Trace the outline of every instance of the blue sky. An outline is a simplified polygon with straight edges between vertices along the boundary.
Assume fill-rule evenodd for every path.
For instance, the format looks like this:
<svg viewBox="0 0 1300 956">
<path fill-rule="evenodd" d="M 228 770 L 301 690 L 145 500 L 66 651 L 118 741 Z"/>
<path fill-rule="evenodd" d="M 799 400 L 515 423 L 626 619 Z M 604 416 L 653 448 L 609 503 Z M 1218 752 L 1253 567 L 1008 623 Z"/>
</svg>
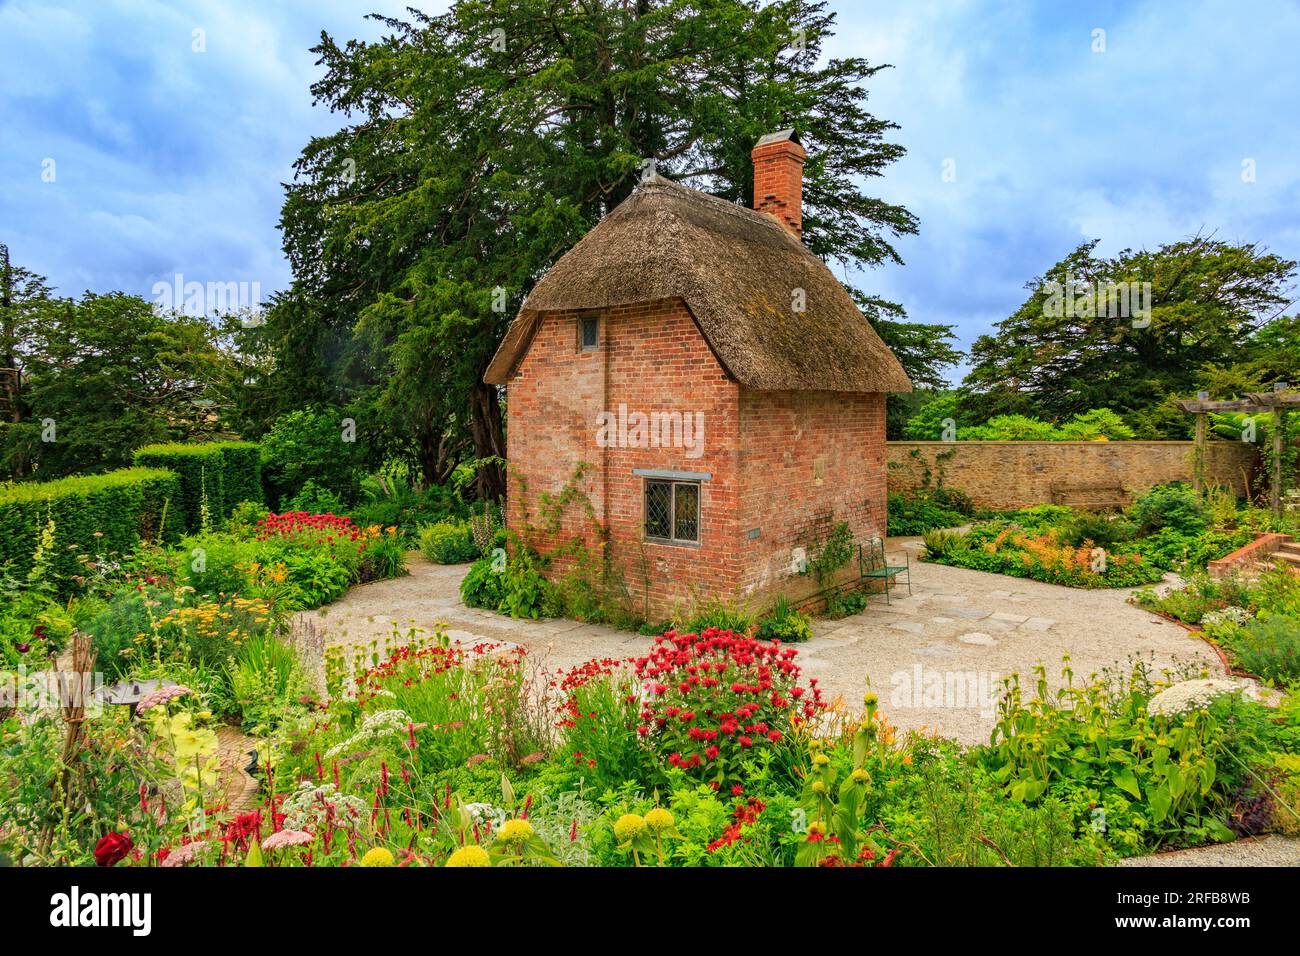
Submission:
<svg viewBox="0 0 1300 956">
<path fill-rule="evenodd" d="M 894 64 L 870 84 L 871 110 L 903 127 L 894 136 L 909 152 L 869 189 L 920 217 L 921 234 L 898 242 L 907 265 L 882 268 L 858 279 L 862 287 L 902 302 L 914 320 L 954 324 L 964 346 L 1023 301 L 1025 283 L 1086 238 L 1100 238 L 1102 252 L 1156 246 L 1200 231 L 1257 243 L 1300 260 L 1300 80 L 1294 54 L 1300 43 L 1300 0 L 1130 0 L 1126 2 L 1038 0 L 831 0 L 841 27 L 828 52 Z M 339 121 L 311 103 L 309 85 L 320 74 L 309 51 L 323 28 L 340 39 L 378 35 L 363 13 L 442 8 L 415 0 L 229 0 L 222 2 L 139 0 L 0 0 L 0 234 L 18 263 L 48 276 L 61 293 L 120 290 L 142 294 L 179 273 L 197 281 L 258 282 L 266 295 L 290 281 L 276 229 L 283 182 L 309 136 L 336 128 Z M 193 51 L 195 29 L 202 29 L 206 52 Z M 1254 182 L 1243 182 L 1243 161 L 1253 161 Z"/>
</svg>

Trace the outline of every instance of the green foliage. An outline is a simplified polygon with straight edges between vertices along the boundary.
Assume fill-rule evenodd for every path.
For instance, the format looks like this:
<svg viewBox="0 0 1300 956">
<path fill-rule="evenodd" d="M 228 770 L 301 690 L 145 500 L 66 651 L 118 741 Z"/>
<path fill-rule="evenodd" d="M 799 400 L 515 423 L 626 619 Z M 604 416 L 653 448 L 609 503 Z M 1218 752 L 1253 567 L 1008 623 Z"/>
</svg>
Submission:
<svg viewBox="0 0 1300 956">
<path fill-rule="evenodd" d="M 476 544 L 468 521 L 447 520 L 420 529 L 419 540 L 419 547 L 424 556 L 435 563 L 444 564 L 455 564 L 474 561 L 479 557 L 480 551 Z"/>
<path fill-rule="evenodd" d="M 27 578 L 34 570 L 45 575 L 45 583 L 62 594 L 77 589 L 77 578 L 87 572 L 83 558 L 99 555 L 126 556 L 145 541 L 163 540 L 173 542 L 179 537 L 183 524 L 174 503 L 180 498 L 180 482 L 174 473 L 160 469 L 130 468 L 102 475 L 0 486 L 0 567 L 16 578 Z M 41 545 L 46 534 L 50 541 Z"/>
<path fill-rule="evenodd" d="M 1085 242 L 1031 283 L 1029 298 L 991 334 L 978 337 L 971 349 L 972 368 L 964 383 L 962 407 L 974 414 L 1035 416 L 1058 421 L 1088 409 L 1110 408 L 1142 437 L 1184 438 L 1188 430 L 1187 416 L 1166 406 L 1166 398 L 1192 395 L 1208 379 L 1207 366 L 1222 368 L 1258 359 L 1275 362 L 1285 353 L 1261 338 L 1257 331 L 1289 304 L 1287 289 L 1295 277 L 1296 263 L 1266 252 L 1258 245 L 1198 236 L 1150 250 L 1124 250 L 1109 258 L 1095 256 L 1096 241 Z M 1141 292 L 1143 283 L 1150 283 L 1149 313 L 1136 323 L 1138 309 L 1111 308 L 1110 291 L 1122 288 L 1117 283 L 1137 283 L 1122 289 Z M 1085 287 L 1103 293 L 1066 308 L 1068 286 Z"/>
<path fill-rule="evenodd" d="M 337 494 L 321 485 L 313 479 L 308 479 L 286 504 L 285 510 L 294 511 L 304 511 L 312 513 L 344 513 L 347 509 L 343 501 Z"/>
<path fill-rule="evenodd" d="M 474 562 L 460 586 L 461 595 L 467 605 L 495 610 L 516 618 L 537 618 L 553 615 L 561 604 L 553 586 L 541 575 L 540 560 L 535 553 L 521 543 L 517 543 L 510 554 L 491 552 Z"/>
<path fill-rule="evenodd" d="M 932 498 L 926 498 L 895 492 L 887 496 L 888 520 L 888 531 L 890 535 L 908 536 L 924 534 L 934 529 L 951 528 L 967 523 L 967 516 L 960 512 L 943 507 Z"/>
<path fill-rule="evenodd" d="M 1300 618 L 1274 615 L 1250 621 L 1243 625 L 1230 625 L 1222 630 L 1213 632 L 1226 646 L 1239 666 L 1249 673 L 1285 686 L 1300 681 Z"/>
<path fill-rule="evenodd" d="M 906 422 L 902 430 L 902 438 L 909 441 L 939 441 L 945 439 L 945 429 L 951 424 L 957 436 L 964 433 L 963 426 L 973 424 L 960 418 L 958 407 L 959 397 L 957 393 L 949 391 L 940 393 L 933 393 Z"/>
<path fill-rule="evenodd" d="M 1178 482 L 1154 486 L 1136 500 L 1130 508 L 1130 513 L 1139 526 L 1140 533 L 1149 534 L 1168 528 L 1185 535 L 1197 534 L 1206 528 L 1206 516 L 1200 498 L 1193 488 Z"/>
<path fill-rule="evenodd" d="M 833 588 L 826 593 L 826 607 L 825 616 L 830 619 L 837 619 L 861 613 L 867 606 L 869 601 L 869 594 L 864 590 Z"/>
<path fill-rule="evenodd" d="M 308 681 L 293 648 L 274 634 L 267 632 L 253 635 L 240 648 L 236 658 L 227 665 L 227 677 L 233 702 L 242 715 L 245 726 L 251 729 L 270 730 L 291 717 L 301 697 L 308 692 Z"/>
<path fill-rule="evenodd" d="M 345 419 L 349 417 L 342 409 L 325 406 L 313 406 L 295 410 L 279 416 L 261 440 L 261 466 L 268 499 L 272 507 L 282 510 L 311 482 L 318 489 L 349 505 L 358 498 L 363 470 L 362 452 L 357 442 L 345 440 Z"/>
<path fill-rule="evenodd" d="M 210 442 L 196 444 L 177 443 L 150 445 L 137 449 L 133 456 L 136 466 L 166 469 L 175 473 L 180 479 L 180 495 L 177 505 L 187 531 L 196 532 L 219 526 L 240 502 L 261 502 L 262 488 L 258 445 L 245 442 Z"/>
<path fill-rule="evenodd" d="M 240 392 L 217 327 L 203 316 L 163 312 L 141 297 L 115 293 L 103 295 L 87 293 L 78 300 L 53 297 L 40 278 L 26 274 L 31 281 L 11 284 L 18 300 L 0 315 L 0 363 L 23 370 L 0 430 L 0 473 L 22 480 L 47 480 L 79 473 L 96 473 L 131 465 L 131 450 L 150 442 L 193 440 L 231 434 L 223 410 L 238 403 Z"/>
<path fill-rule="evenodd" d="M 954 553 L 965 549 L 969 547 L 966 533 L 950 530 L 937 529 L 924 532 L 923 541 L 925 548 L 925 554 L 930 560 L 941 561 Z"/>
<path fill-rule="evenodd" d="M 363 485 L 363 494 L 367 494 L 367 500 L 350 510 L 360 526 L 378 525 L 382 527 L 396 527 L 403 538 L 414 544 L 418 542 L 419 530 L 424 526 L 444 521 L 465 520 L 469 518 L 469 508 L 455 489 L 448 485 L 435 485 L 418 492 L 403 480 L 385 482 L 383 486 L 372 480 Z"/>
<path fill-rule="evenodd" d="M 688 633 L 700 634 L 710 628 L 742 634 L 748 633 L 754 622 L 754 615 L 746 608 L 730 601 L 718 599 L 709 599 L 696 603 L 689 614 L 680 621 L 678 630 Z"/>
<path fill-rule="evenodd" d="M 763 640 L 778 640 L 784 643 L 803 643 L 812 637 L 811 621 L 795 609 L 784 595 L 777 598 L 770 613 L 760 621 L 757 636 Z"/>
<path fill-rule="evenodd" d="M 187 537 L 181 543 L 178 581 L 194 589 L 196 594 L 214 596 L 246 593 L 251 589 L 253 580 L 253 565 L 258 562 L 260 554 L 259 544 L 254 540 L 227 532 L 211 532 Z"/>
<path fill-rule="evenodd" d="M 504 597 L 504 568 L 498 569 L 498 559 L 489 553 L 475 561 L 460 584 L 460 593 L 467 606 L 498 610 Z"/>
<path fill-rule="evenodd" d="M 1225 824 L 1226 796 L 1216 787 L 1227 761 L 1228 727 L 1218 714 L 1202 709 L 1172 716 L 1148 712 L 1148 703 L 1158 689 L 1141 665 L 1116 685 L 1100 677 L 1074 686 L 1068 663 L 1064 667 L 1065 688 L 1051 692 L 1042 666 L 1035 668 L 1033 696 L 1026 699 L 1017 677 L 1013 675 L 1001 703 L 991 746 L 980 753 L 980 760 L 1012 801 L 1033 804 L 1050 796 L 1063 797 L 1079 809 L 1078 828 L 1096 826 L 1097 814 L 1087 812 L 1076 795 L 1082 790 L 1091 806 L 1101 808 L 1108 841 L 1126 856 L 1170 842 L 1228 840 L 1234 836 Z"/>
<path fill-rule="evenodd" d="M 309 609 L 329 603 L 346 593 L 352 578 L 350 570 L 324 549 L 295 550 L 285 554 L 282 558 L 287 583 L 292 589 L 291 598 L 298 607 Z"/>
</svg>

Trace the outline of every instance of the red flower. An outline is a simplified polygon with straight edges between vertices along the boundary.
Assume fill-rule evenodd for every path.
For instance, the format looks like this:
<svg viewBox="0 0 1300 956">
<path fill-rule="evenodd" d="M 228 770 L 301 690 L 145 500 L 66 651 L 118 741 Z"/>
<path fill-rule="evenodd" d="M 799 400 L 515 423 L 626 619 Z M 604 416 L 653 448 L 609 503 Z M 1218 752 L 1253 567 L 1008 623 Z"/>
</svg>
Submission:
<svg viewBox="0 0 1300 956">
<path fill-rule="evenodd" d="M 129 855 L 133 847 L 133 842 L 128 835 L 116 833 L 110 833 L 99 840 L 94 849 L 94 855 L 97 865 L 101 867 L 111 867 Z"/>
</svg>

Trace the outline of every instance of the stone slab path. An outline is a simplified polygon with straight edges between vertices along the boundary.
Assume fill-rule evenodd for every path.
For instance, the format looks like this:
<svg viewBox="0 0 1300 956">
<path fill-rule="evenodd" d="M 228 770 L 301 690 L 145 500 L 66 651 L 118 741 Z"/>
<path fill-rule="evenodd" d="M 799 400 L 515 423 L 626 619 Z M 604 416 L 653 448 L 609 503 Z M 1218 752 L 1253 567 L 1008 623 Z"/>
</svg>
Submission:
<svg viewBox="0 0 1300 956">
<path fill-rule="evenodd" d="M 1208 646 L 1182 628 L 1125 603 L 1130 591 L 1086 591 L 943 566 L 912 562 L 913 595 L 904 588 L 888 605 L 877 595 L 863 613 L 836 621 L 815 621 L 813 639 L 799 648 L 805 677 L 816 677 L 829 698 L 841 697 L 852 710 L 871 686 L 889 720 L 901 729 L 934 732 L 969 744 L 986 742 L 994 727 L 997 680 L 1015 672 L 1032 682 L 1032 667 L 1043 662 L 1051 684 L 1059 687 L 1063 654 L 1070 656 L 1077 681 L 1141 657 L 1158 670 L 1176 668 L 1222 674 L 1222 664 Z M 522 621 L 463 605 L 457 588 L 468 566 L 439 566 L 412 554 L 409 577 L 355 587 L 342 600 L 302 615 L 333 644 L 365 644 L 411 626 L 429 629 L 443 622 L 452 638 L 468 643 L 486 640 L 522 645 L 548 669 L 566 669 L 593 658 L 637 656 L 648 648 L 649 639 L 636 634 L 568 620 Z M 917 539 L 892 539 L 888 550 L 920 549 Z"/>
</svg>

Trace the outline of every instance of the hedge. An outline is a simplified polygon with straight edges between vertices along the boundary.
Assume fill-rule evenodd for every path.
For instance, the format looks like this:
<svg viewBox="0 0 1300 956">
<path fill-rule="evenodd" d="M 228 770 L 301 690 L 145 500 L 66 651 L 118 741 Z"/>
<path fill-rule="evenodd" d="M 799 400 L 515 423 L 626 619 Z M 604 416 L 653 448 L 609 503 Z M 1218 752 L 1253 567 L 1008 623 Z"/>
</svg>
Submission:
<svg viewBox="0 0 1300 956">
<path fill-rule="evenodd" d="M 86 572 L 81 556 L 128 555 L 143 541 L 159 541 L 159 525 L 165 520 L 161 541 L 169 544 L 179 539 L 185 530 L 176 503 L 182 494 L 178 476 L 167 470 L 137 467 L 97 475 L 0 486 L 0 570 L 16 578 L 24 579 L 32 568 L 34 555 L 47 524 L 53 519 L 54 540 L 47 554 L 52 582 L 60 591 L 67 591 L 69 579 Z"/>
<path fill-rule="evenodd" d="M 206 492 L 209 517 L 215 523 L 228 516 L 236 505 L 243 501 L 262 502 L 261 468 L 258 445 L 246 442 L 212 442 L 192 444 L 180 443 L 149 445 L 134 452 L 134 462 L 138 466 L 166 469 L 178 474 L 181 485 L 180 511 L 187 531 L 196 532 L 201 529 L 203 496 Z"/>
</svg>

